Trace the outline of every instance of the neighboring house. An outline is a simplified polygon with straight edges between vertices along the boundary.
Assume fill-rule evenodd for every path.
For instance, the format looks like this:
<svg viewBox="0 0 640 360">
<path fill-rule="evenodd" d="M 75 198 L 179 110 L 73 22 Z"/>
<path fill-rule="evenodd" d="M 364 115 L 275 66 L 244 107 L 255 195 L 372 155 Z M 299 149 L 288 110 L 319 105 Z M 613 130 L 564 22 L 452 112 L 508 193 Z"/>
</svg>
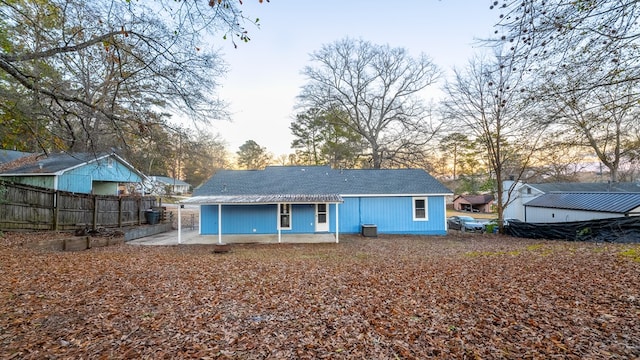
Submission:
<svg viewBox="0 0 640 360">
<path fill-rule="evenodd" d="M 513 186 L 511 198 L 504 210 L 503 217 L 529 222 L 559 222 L 582 221 L 612 217 L 629 216 L 636 215 L 634 208 L 640 205 L 635 203 L 640 193 L 640 183 L 629 182 L 625 183 L 542 183 L 538 184 L 516 183 L 507 180 L 504 185 L 505 193 L 502 198 L 506 200 L 506 191 Z M 630 196 L 623 196 L 618 194 L 627 194 Z M 625 199 L 624 203 L 619 202 Z"/>
<path fill-rule="evenodd" d="M 364 227 L 375 227 L 377 234 L 409 234 L 446 235 L 446 196 L 452 192 L 422 169 L 378 169 L 344 170 L 332 169 L 328 166 L 270 166 L 263 170 L 230 170 L 220 171 L 195 191 L 193 197 L 181 203 L 200 204 L 200 233 L 205 235 L 242 234 L 295 234 L 336 233 L 336 240 L 339 233 L 360 233 Z"/>
<path fill-rule="evenodd" d="M 486 194 L 482 195 L 460 195 L 453 199 L 453 207 L 455 210 L 462 211 L 477 212 L 488 213 L 492 211 L 491 207 L 494 199 L 494 196 L 490 194 Z"/>
<path fill-rule="evenodd" d="M 118 184 L 141 183 L 147 177 L 140 172 L 115 153 L 55 153 L 50 155 L 34 154 L 0 165 L 0 180 L 4 180 L 24 184 L 57 190 L 79 193 L 91 193 L 101 195 L 119 195 Z"/>
<path fill-rule="evenodd" d="M 168 193 L 175 194 L 185 194 L 190 192 L 191 185 L 181 180 L 175 179 L 170 177 L 162 176 L 150 176 L 149 178 L 153 184 L 155 189 L 158 189 L 160 193 L 166 193 L 169 189 Z"/>
</svg>

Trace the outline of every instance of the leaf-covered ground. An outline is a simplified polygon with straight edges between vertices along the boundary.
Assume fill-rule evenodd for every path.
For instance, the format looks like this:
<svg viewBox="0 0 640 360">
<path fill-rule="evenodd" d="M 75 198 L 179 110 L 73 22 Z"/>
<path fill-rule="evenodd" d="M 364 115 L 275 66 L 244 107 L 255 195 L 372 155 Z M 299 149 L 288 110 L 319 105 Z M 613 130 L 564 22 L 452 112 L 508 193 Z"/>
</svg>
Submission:
<svg viewBox="0 0 640 360">
<path fill-rule="evenodd" d="M 279 359 L 356 358 L 360 359 L 497 358 L 627 359 L 640 357 L 640 246 L 522 240 L 499 236 L 454 234 L 444 237 L 394 237 L 366 238 L 343 236 L 340 244 L 278 245 L 234 245 L 227 254 L 214 254 L 210 246 L 145 247 L 126 244 L 71 253 L 33 251 L 20 246 L 6 233 L 0 251 L 0 358 L 36 359 L 101 358 L 179 359 L 184 358 Z"/>
</svg>

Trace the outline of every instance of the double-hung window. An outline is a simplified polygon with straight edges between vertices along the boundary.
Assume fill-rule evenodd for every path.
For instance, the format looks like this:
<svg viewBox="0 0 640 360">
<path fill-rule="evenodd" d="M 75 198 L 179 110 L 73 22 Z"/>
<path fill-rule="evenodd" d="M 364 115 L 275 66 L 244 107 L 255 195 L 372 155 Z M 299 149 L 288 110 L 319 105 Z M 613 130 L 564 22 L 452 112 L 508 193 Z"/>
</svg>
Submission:
<svg viewBox="0 0 640 360">
<path fill-rule="evenodd" d="M 291 229 L 291 204 L 279 204 L 279 228 L 282 229 Z"/>
<path fill-rule="evenodd" d="M 413 199 L 413 221 L 428 221 L 428 213 L 427 208 L 428 202 L 426 197 L 417 197 Z"/>
</svg>

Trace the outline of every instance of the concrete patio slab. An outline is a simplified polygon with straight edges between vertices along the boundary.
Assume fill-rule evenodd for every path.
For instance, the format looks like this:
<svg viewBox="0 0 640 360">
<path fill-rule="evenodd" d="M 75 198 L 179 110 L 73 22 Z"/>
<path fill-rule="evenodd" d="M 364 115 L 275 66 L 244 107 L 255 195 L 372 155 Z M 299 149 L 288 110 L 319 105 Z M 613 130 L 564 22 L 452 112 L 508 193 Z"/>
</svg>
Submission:
<svg viewBox="0 0 640 360">
<path fill-rule="evenodd" d="M 281 243 L 336 243 L 335 234 L 331 233 L 319 233 L 317 234 L 282 234 L 281 239 Z M 178 230 L 174 230 L 130 241 L 126 243 L 133 245 L 178 245 Z M 268 234 L 270 235 L 258 235 L 249 234 L 245 235 L 222 235 L 222 243 L 226 244 L 255 243 L 279 243 L 278 235 Z M 217 244 L 219 240 L 217 235 L 200 235 L 197 230 L 182 230 L 180 244 Z"/>
</svg>

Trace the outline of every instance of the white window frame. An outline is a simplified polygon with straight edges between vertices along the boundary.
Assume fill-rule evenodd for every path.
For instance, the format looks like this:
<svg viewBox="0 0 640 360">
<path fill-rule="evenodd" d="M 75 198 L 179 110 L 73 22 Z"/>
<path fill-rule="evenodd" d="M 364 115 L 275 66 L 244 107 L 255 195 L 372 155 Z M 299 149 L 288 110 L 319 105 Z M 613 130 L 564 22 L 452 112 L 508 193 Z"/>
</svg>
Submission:
<svg viewBox="0 0 640 360">
<path fill-rule="evenodd" d="M 278 225 L 278 229 L 285 230 L 289 230 L 291 229 L 292 219 L 292 205 L 289 203 L 279 203 L 278 206 L 278 219 L 277 217 Z M 289 226 L 287 227 L 282 227 L 281 222 L 281 220 L 283 215 L 288 215 L 289 221 Z M 282 212 L 283 208 L 284 205 L 288 209 L 288 213 L 284 213 Z"/>
<path fill-rule="evenodd" d="M 428 197 L 413 197 L 412 200 L 412 212 L 413 220 L 416 221 L 427 221 L 429 220 L 428 207 Z M 424 217 L 417 217 L 417 213 L 416 202 L 418 200 L 423 200 L 424 202 Z"/>
</svg>

